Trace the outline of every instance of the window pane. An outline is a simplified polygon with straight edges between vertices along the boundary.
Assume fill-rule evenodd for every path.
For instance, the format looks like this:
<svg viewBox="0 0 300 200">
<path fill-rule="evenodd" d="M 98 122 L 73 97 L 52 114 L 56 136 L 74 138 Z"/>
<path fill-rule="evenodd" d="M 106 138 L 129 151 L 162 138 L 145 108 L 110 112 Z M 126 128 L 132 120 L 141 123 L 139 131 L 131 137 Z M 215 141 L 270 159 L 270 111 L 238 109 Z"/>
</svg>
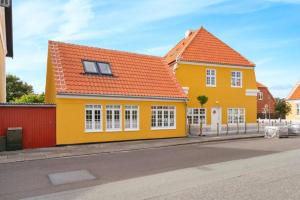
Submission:
<svg viewBox="0 0 300 200">
<path fill-rule="evenodd" d="M 156 125 L 156 110 L 152 109 L 152 120 L 151 125 L 152 127 L 156 127 L 157 123 Z"/>
<path fill-rule="evenodd" d="M 125 110 L 125 128 L 130 128 L 130 111 L 129 110 Z"/>
<path fill-rule="evenodd" d="M 98 73 L 97 68 L 95 62 L 87 61 L 83 61 L 84 67 L 85 72 L 88 73 Z"/>
<path fill-rule="evenodd" d="M 88 129 L 92 129 L 92 110 L 86 110 L 86 127 L 84 128 Z"/>
<path fill-rule="evenodd" d="M 112 110 L 107 110 L 106 113 L 107 113 L 106 116 L 106 127 L 109 129 L 113 128 L 112 127 Z"/>
<path fill-rule="evenodd" d="M 110 67 L 111 66 L 107 63 L 102 63 L 98 62 L 97 64 L 98 64 L 101 74 L 105 74 L 110 75 L 112 74 Z"/>
<path fill-rule="evenodd" d="M 99 110 L 94 110 L 95 124 L 95 129 L 97 130 L 101 129 L 101 111 Z"/>
</svg>

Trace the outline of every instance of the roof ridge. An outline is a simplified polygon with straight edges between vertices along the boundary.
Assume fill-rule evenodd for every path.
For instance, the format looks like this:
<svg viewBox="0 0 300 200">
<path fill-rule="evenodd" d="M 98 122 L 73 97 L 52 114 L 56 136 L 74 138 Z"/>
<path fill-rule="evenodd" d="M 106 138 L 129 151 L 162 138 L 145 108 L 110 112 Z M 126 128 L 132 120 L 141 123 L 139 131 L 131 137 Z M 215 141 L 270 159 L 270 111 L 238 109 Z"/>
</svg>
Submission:
<svg viewBox="0 0 300 200">
<path fill-rule="evenodd" d="M 128 54 L 140 56 L 151 57 L 155 58 L 164 59 L 164 57 L 152 55 L 139 53 L 126 51 L 118 50 L 114 49 L 102 48 L 94 46 L 86 45 L 77 44 L 66 42 L 50 40 L 47 42 L 51 43 L 62 44 L 74 46 L 88 48 L 98 49 L 107 51 L 111 51 L 115 52 Z"/>
<path fill-rule="evenodd" d="M 222 43 L 232 50 L 246 60 L 254 66 L 255 66 L 255 64 L 240 53 L 234 49 L 229 45 L 225 42 L 220 39 L 216 36 L 203 27 L 202 28 L 201 26 L 200 31 L 201 29 L 205 31 L 215 38 Z"/>
</svg>

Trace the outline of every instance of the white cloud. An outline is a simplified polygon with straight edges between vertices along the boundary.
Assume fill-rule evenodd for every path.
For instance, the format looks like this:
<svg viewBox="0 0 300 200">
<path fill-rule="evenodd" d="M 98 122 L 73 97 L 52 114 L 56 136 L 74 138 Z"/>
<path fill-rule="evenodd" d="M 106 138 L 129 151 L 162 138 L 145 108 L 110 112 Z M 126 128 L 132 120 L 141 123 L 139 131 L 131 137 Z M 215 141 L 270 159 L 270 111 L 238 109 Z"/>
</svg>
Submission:
<svg viewBox="0 0 300 200">
<path fill-rule="evenodd" d="M 162 21 L 172 18 L 177 21 L 187 15 L 199 14 L 203 15 L 208 14 L 225 14 L 253 12 L 264 9 L 273 2 L 295 3 L 299 3 L 300 1 L 282 0 L 248 0 L 244 1 L 220 0 L 201 1 L 190 0 L 157 0 L 129 1 L 112 0 L 108 1 L 76 0 L 53 0 L 49 1 L 41 0 L 16 0 L 14 3 L 14 50 L 15 55 L 14 59 L 7 62 L 7 71 L 19 75 L 25 80 L 33 84 L 37 91 L 41 92 L 44 88 L 46 66 L 47 46 L 47 40 L 50 39 L 67 41 L 71 42 L 80 41 L 80 43 L 101 44 L 105 41 L 109 41 L 126 43 L 128 41 L 121 41 L 120 36 L 132 34 L 135 39 L 133 32 L 143 32 L 140 34 L 145 34 L 147 28 L 155 22 Z M 239 48 L 250 49 L 255 50 L 255 48 L 263 49 L 276 48 L 287 45 L 294 42 L 289 40 L 274 43 L 270 40 L 266 46 L 265 41 L 257 40 L 246 41 L 243 37 L 243 43 L 239 44 Z M 155 43 L 147 49 L 143 50 L 144 53 L 158 55 L 164 55 L 171 46 L 165 43 L 159 44 Z M 231 30 L 238 30 L 241 32 L 231 33 L 227 30 L 222 30 L 222 38 L 228 38 L 225 34 L 237 37 L 247 31 L 253 33 L 257 31 L 257 26 L 253 26 L 247 25 L 246 28 L 240 27 Z M 260 65 L 269 63 L 269 61 L 265 59 L 257 61 Z M 260 77 L 271 81 L 272 77 L 264 76 Z M 139 45 L 136 49 L 142 49 Z M 146 30 L 140 31 L 141 27 Z M 123 48 L 128 48 L 125 44 Z"/>
</svg>

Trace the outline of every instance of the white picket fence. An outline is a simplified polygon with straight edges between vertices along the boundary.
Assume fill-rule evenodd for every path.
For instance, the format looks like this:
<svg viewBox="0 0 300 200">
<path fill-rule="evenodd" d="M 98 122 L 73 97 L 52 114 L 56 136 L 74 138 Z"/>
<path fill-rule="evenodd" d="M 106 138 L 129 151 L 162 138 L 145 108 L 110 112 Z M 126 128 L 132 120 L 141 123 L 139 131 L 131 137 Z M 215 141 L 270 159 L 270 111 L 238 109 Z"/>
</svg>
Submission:
<svg viewBox="0 0 300 200">
<path fill-rule="evenodd" d="M 219 126 L 219 129 L 214 127 L 213 129 L 210 125 L 203 125 L 202 132 L 202 134 L 207 136 L 218 135 L 227 135 L 240 134 L 259 133 L 263 134 L 266 126 L 285 127 L 290 126 L 288 125 L 300 123 L 300 121 L 296 122 L 296 121 L 285 120 L 275 119 L 270 120 L 266 119 L 258 119 L 257 123 L 227 124 L 223 124 Z M 200 133 L 200 125 L 187 125 L 187 129 L 189 134 L 193 136 L 194 135 L 199 135 Z"/>
</svg>

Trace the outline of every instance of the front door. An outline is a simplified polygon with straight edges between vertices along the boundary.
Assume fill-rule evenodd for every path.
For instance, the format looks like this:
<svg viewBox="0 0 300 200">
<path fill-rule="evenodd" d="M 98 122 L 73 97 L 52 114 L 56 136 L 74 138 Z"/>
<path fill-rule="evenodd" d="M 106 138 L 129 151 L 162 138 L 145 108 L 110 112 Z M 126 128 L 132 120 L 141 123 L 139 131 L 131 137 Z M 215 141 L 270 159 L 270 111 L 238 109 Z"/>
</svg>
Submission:
<svg viewBox="0 0 300 200">
<path fill-rule="evenodd" d="M 212 107 L 211 110 L 211 130 L 213 131 L 217 131 L 218 127 L 220 132 L 221 129 L 222 121 L 222 112 L 221 107 Z"/>
</svg>

